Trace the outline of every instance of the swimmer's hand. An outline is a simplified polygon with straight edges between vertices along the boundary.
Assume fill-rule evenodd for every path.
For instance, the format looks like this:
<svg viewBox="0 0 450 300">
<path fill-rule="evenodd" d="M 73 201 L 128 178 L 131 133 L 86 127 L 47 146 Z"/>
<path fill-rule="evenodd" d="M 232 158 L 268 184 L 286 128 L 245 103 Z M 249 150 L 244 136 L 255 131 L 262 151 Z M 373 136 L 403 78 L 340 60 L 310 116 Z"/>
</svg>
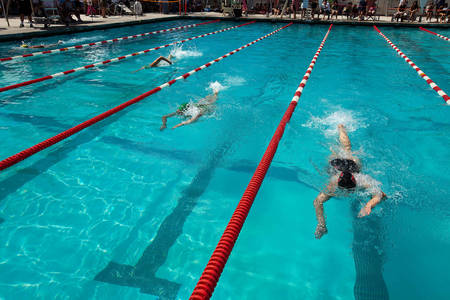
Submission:
<svg viewBox="0 0 450 300">
<path fill-rule="evenodd" d="M 166 128 L 166 124 L 164 124 L 160 127 L 160 131 L 164 130 Z"/>
<path fill-rule="evenodd" d="M 359 219 L 360 218 L 370 215 L 372 208 L 369 204 L 368 204 L 364 206 L 360 211 L 358 215 Z"/>
<path fill-rule="evenodd" d="M 326 225 L 318 224 L 316 228 L 315 235 L 315 237 L 316 239 L 320 239 L 323 235 L 327 234 L 328 231 Z"/>
</svg>

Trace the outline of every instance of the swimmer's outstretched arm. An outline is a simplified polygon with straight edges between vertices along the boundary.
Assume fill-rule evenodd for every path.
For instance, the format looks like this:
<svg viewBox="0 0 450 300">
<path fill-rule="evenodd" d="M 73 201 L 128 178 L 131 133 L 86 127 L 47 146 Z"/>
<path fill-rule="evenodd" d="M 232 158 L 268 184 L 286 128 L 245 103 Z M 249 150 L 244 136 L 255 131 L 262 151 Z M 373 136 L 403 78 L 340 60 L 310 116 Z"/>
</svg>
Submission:
<svg viewBox="0 0 450 300">
<path fill-rule="evenodd" d="M 214 91 L 214 93 L 203 98 L 196 103 L 201 103 L 214 104 L 217 100 L 219 91 Z"/>
<path fill-rule="evenodd" d="M 318 222 L 315 233 L 315 238 L 319 239 L 328 232 L 327 230 L 325 218 L 324 213 L 323 203 L 324 203 L 330 199 L 334 193 L 336 187 L 335 178 L 333 178 L 330 182 L 330 183 L 327 187 L 326 191 L 322 192 L 319 193 L 319 194 L 314 201 L 314 205 L 316 212 L 316 217 Z"/>
<path fill-rule="evenodd" d="M 199 119 L 202 115 L 201 113 L 197 115 L 186 121 L 180 123 L 173 127 L 171 128 L 173 129 L 177 128 L 181 126 L 187 125 L 192 123 Z"/>
<path fill-rule="evenodd" d="M 372 209 L 377 205 L 385 198 L 387 197 L 386 194 L 382 191 L 379 192 L 381 193 L 374 194 L 372 198 L 367 203 L 360 211 L 358 215 L 358 217 L 362 217 L 366 216 L 370 214 Z"/>
<path fill-rule="evenodd" d="M 339 124 L 338 127 L 339 133 L 339 137 L 341 145 L 343 149 L 349 152 L 351 152 L 351 144 L 347 133 L 345 128 L 343 124 Z"/>
<path fill-rule="evenodd" d="M 162 119 L 162 126 L 160 128 L 161 131 L 165 129 L 166 128 L 167 118 L 171 117 L 177 114 L 176 113 L 176 112 L 172 113 L 171 113 L 163 116 Z"/>
<path fill-rule="evenodd" d="M 159 62 L 163 60 L 164 61 L 165 61 L 170 64 L 172 64 L 172 61 L 169 59 L 162 56 L 158 57 L 153 63 L 151 63 L 150 67 L 156 67 L 159 63 Z"/>
</svg>

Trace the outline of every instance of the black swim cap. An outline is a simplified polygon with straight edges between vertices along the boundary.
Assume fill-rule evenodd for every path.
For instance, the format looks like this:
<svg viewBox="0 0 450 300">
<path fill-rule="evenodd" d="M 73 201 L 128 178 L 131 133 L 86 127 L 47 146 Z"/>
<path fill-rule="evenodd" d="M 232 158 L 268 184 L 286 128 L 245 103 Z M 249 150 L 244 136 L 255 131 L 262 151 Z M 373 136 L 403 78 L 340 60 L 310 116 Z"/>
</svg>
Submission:
<svg viewBox="0 0 450 300">
<path fill-rule="evenodd" d="M 356 181 L 353 175 L 349 172 L 342 172 L 339 177 L 338 182 L 338 186 L 342 188 L 349 189 L 356 187 Z"/>
</svg>

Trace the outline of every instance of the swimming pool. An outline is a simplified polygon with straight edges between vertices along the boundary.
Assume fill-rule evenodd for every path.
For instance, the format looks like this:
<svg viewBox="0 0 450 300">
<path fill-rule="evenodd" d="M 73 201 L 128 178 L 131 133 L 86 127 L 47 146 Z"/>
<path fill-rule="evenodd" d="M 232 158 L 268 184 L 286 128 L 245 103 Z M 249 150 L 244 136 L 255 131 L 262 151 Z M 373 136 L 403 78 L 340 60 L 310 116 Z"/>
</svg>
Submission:
<svg viewBox="0 0 450 300">
<path fill-rule="evenodd" d="M 294 25 L 168 88 L 2 172 L 0 176 L 0 231 L 3 239 L 0 268 L 0 297 L 7 299 L 154 299 L 162 295 L 184 300 L 189 297 L 291 98 L 325 33 L 328 26 Z M 450 292 L 446 279 L 450 261 L 447 254 L 450 244 L 449 164 L 448 157 L 449 131 L 448 108 L 437 94 L 369 27 L 334 26 L 321 53 L 230 258 L 214 293 L 213 299 L 272 299 L 278 296 L 288 299 L 386 299 L 385 286 L 391 299 L 444 299 Z M 258 23 L 185 43 L 180 47 L 166 48 L 104 67 L 2 93 L 0 111 L 0 135 L 3 159 L 109 109 L 276 29 L 283 24 Z M 363 197 L 333 199 L 325 204 L 329 233 L 319 241 L 313 238 L 316 221 L 312 202 L 327 180 L 326 169 L 329 147 L 336 144 L 336 125 L 342 122 L 347 126 L 353 145 L 364 162 L 364 171 L 380 182 L 389 198 L 367 218 L 357 220 L 355 211 Z M 89 49 L 0 65 L 2 86 L 24 81 L 235 25 L 222 22 Z M 449 43 L 417 29 L 397 29 L 386 27 L 380 29 L 446 92 L 450 91 Z M 189 126 L 160 132 L 161 116 L 174 111 L 182 102 L 195 101 L 211 93 L 211 85 L 222 87 L 214 113 Z M 182 20 L 64 36 L 65 46 L 199 22 Z M 176 53 L 175 65 L 132 73 L 158 56 Z M 0 44 L 0 57 L 19 54 L 18 43 Z M 62 38 L 53 37 L 32 41 L 50 43 Z M 449 30 L 434 30 L 449 37 Z M 177 120 L 169 119 L 168 127 L 175 125 Z"/>
</svg>

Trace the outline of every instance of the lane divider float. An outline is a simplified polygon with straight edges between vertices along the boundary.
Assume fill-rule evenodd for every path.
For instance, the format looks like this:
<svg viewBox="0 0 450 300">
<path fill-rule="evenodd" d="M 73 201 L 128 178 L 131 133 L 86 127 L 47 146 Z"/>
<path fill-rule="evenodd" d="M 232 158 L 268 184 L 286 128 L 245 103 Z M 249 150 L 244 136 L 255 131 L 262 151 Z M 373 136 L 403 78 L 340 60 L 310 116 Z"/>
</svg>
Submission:
<svg viewBox="0 0 450 300">
<path fill-rule="evenodd" d="M 271 164 L 273 158 L 277 150 L 278 145 L 283 135 L 287 123 L 289 122 L 308 79 L 333 25 L 331 24 L 317 51 L 314 56 L 291 101 L 270 142 L 248 185 L 223 234 L 199 280 L 190 298 L 192 300 L 202 300 L 210 298 L 220 277 L 224 267 L 233 248 L 259 189 Z"/>
<path fill-rule="evenodd" d="M 444 100 L 446 103 L 450 105 L 450 97 L 433 81 L 413 62 L 394 44 L 374 25 L 374 29 L 381 35 L 394 50 L 418 73 L 420 77 L 421 77 L 429 84 L 431 88 L 437 92 Z"/>
<path fill-rule="evenodd" d="M 121 61 L 125 59 L 139 55 L 144 54 L 173 45 L 200 38 L 219 33 L 227 31 L 251 24 L 256 21 L 252 21 L 247 23 L 227 28 L 201 35 L 174 42 L 164 45 L 122 56 L 91 64 L 61 72 L 35 79 L 3 87 L 0 88 L 0 92 L 2 92 L 18 88 L 29 85 L 48 80 L 80 71 L 84 71 L 98 66 L 102 66 L 110 63 L 115 62 Z"/>
<path fill-rule="evenodd" d="M 61 53 L 66 52 L 72 50 L 83 50 L 89 47 L 100 45 L 104 45 L 110 43 L 112 43 L 124 40 L 128 40 L 140 37 L 161 33 L 195 27 L 212 23 L 219 22 L 220 20 L 211 21 L 195 24 L 177 27 L 159 30 L 151 32 L 144 33 L 106 40 L 94 42 L 78 45 L 51 50 L 36 52 L 20 55 L 9 57 L 4 58 L 0 58 L 0 62 L 9 61 L 21 58 L 34 57 L 49 54 Z"/>
<path fill-rule="evenodd" d="M 0 162 L 0 170 L 5 169 L 49 147 L 94 124 L 148 97 L 149 96 L 154 94 L 182 79 L 186 79 L 193 74 L 213 65 L 221 60 L 230 56 L 260 41 L 284 29 L 293 24 L 292 22 L 247 44 L 209 62 L 203 65 L 169 81 L 117 106 L 84 122 L 77 125 L 48 139 L 7 158 L 1 161 Z"/>
<path fill-rule="evenodd" d="M 450 39 L 447 37 L 442 35 L 429 30 L 422 27 L 419 27 L 419 29 L 434 35 L 439 37 L 445 40 L 450 41 Z"/>
</svg>

